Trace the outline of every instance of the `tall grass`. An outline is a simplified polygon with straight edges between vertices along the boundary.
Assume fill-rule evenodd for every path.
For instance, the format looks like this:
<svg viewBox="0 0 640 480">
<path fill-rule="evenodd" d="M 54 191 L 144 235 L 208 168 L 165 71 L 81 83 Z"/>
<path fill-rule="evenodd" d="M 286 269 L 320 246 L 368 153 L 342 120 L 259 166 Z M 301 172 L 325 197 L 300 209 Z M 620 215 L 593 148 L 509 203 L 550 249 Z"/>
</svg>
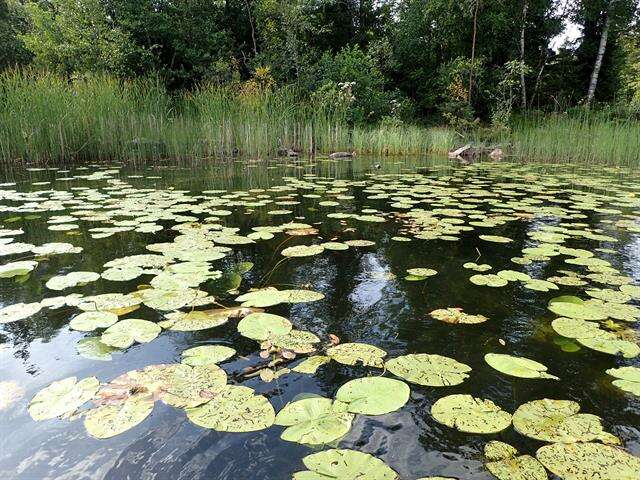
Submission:
<svg viewBox="0 0 640 480">
<path fill-rule="evenodd" d="M 466 138 L 451 129 L 388 124 L 368 127 L 350 127 L 344 110 L 320 107 L 296 89 L 288 87 L 266 92 L 206 85 L 189 93 L 169 94 L 160 83 L 152 79 L 121 81 L 109 76 L 99 75 L 69 80 L 53 73 L 19 70 L 0 73 L 0 162 L 7 165 L 21 162 L 57 164 L 80 160 L 115 160 L 129 162 L 153 160 L 204 160 L 226 158 L 235 154 L 250 158 L 274 156 L 280 148 L 293 148 L 304 154 L 349 150 L 375 155 L 409 155 L 442 154 L 468 141 L 478 140 L 476 132 Z M 583 111 L 569 115 L 528 115 L 515 119 L 512 131 L 498 138 L 507 152 L 523 159 L 585 163 L 599 163 L 640 167 L 640 121 L 614 115 Z"/>
</svg>

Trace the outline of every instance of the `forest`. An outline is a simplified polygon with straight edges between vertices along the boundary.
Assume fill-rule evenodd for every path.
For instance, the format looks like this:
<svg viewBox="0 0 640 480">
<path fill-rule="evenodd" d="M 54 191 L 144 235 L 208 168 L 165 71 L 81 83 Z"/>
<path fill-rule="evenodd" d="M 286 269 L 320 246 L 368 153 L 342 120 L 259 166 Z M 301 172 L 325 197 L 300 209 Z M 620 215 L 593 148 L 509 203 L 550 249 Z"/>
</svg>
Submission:
<svg viewBox="0 0 640 480">
<path fill-rule="evenodd" d="M 33 115 L 73 118 L 50 105 L 24 105 L 24 98 L 60 96 L 57 102 L 70 109 L 65 93 L 76 98 L 114 89 L 102 102 L 119 102 L 129 109 L 135 96 L 139 110 L 158 109 L 173 123 L 201 124 L 213 98 L 235 105 L 231 110 L 251 110 L 254 117 L 256 101 L 266 116 L 295 117 L 293 131 L 267 134 L 270 151 L 281 145 L 293 149 L 346 148 L 376 144 L 371 153 L 412 153 L 444 150 L 466 139 L 512 144 L 524 154 L 545 153 L 551 159 L 570 154 L 587 159 L 622 158 L 621 163 L 633 163 L 639 149 L 637 120 L 640 115 L 640 7 L 637 0 L 175 0 L 0 0 L 0 62 L 5 124 L 19 122 Z M 16 137 L 11 127 L 0 125 L 3 158 L 45 155 Z M 236 134 L 218 132 L 216 151 L 242 148 Z M 565 137 L 597 139 L 582 152 L 580 142 L 567 147 Z M 309 113 L 334 125 L 331 129 L 310 126 Z M 153 144 L 148 130 L 133 138 Z M 187 154 L 182 145 L 169 152 L 165 144 L 165 154 Z M 92 104 L 93 118 L 102 113 Z M 246 153 L 262 153 L 261 147 Z"/>
</svg>

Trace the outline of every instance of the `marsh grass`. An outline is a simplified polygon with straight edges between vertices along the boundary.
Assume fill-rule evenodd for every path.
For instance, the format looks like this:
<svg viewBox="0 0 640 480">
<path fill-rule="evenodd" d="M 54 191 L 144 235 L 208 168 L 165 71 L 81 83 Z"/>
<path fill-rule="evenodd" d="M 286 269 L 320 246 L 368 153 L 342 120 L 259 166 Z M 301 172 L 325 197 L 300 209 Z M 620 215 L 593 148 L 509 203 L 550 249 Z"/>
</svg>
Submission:
<svg viewBox="0 0 640 480">
<path fill-rule="evenodd" d="M 377 126 L 350 127 L 345 109 L 321 107 L 291 86 L 271 91 L 245 91 L 238 88 L 207 86 L 186 93 L 170 94 L 154 79 L 123 81 L 102 74 L 68 80 L 56 74 L 31 70 L 17 70 L 0 73 L 0 160 L 4 165 L 22 162 L 56 165 L 79 160 L 112 160 L 130 162 L 144 161 L 209 160 L 228 158 L 236 154 L 250 159 L 275 156 L 279 148 L 293 148 L 305 155 L 313 153 L 324 154 L 340 150 L 376 155 L 409 155 L 442 154 L 468 141 L 501 143 L 509 153 L 524 159 L 562 162 L 595 163 L 640 167 L 640 123 L 636 120 L 585 111 L 568 115 L 528 115 L 515 119 L 511 132 L 491 139 L 476 138 L 477 133 L 466 137 L 448 128 L 431 128 L 383 123 Z"/>
</svg>

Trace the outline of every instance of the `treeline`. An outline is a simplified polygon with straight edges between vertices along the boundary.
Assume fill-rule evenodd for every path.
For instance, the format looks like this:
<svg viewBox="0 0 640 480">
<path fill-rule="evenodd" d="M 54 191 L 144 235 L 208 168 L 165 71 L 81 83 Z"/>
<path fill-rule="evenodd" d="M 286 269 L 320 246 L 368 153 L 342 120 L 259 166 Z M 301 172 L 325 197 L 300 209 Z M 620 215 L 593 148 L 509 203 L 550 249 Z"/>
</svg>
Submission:
<svg viewBox="0 0 640 480">
<path fill-rule="evenodd" d="M 561 111 L 582 105 L 608 105 L 630 114 L 640 103 L 640 37 L 639 0 L 0 0 L 0 69 L 31 65 L 74 78 L 103 72 L 119 78 L 156 77 L 170 90 L 193 90 L 205 84 L 232 86 L 245 92 L 295 85 L 321 103 L 347 105 L 351 123 L 418 121 L 449 124 L 461 129 L 481 123 L 507 127 L 515 110 Z M 577 40 L 551 45 L 569 23 L 581 32 Z"/>
</svg>

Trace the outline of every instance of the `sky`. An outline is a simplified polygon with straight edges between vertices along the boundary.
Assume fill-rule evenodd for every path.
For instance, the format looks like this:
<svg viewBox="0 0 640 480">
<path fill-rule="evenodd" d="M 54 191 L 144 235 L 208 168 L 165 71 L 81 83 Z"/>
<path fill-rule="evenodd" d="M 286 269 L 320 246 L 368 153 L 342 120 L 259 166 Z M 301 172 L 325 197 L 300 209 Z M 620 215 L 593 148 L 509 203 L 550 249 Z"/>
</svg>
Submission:
<svg viewBox="0 0 640 480">
<path fill-rule="evenodd" d="M 582 32 L 580 27 L 574 23 L 565 20 L 564 24 L 565 28 L 563 32 L 562 32 L 551 40 L 550 45 L 553 50 L 557 52 L 562 45 L 567 41 L 574 41 L 582 35 Z"/>
</svg>

